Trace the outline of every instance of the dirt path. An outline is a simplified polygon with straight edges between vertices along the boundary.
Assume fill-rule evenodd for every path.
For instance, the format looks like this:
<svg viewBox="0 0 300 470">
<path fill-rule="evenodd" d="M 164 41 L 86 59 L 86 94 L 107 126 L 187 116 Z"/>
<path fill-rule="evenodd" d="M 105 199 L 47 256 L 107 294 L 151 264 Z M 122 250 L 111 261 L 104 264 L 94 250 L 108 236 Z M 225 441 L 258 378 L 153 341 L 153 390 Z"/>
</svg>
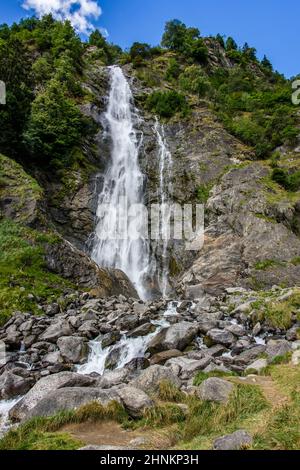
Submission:
<svg viewBox="0 0 300 470">
<path fill-rule="evenodd" d="M 231 380 L 236 383 L 254 385 L 256 385 L 260 387 L 265 397 L 272 406 L 272 407 L 277 408 L 283 406 L 288 400 L 288 396 L 284 395 L 272 378 L 267 376 L 258 376 L 250 375 L 246 377 L 236 377 Z"/>
</svg>

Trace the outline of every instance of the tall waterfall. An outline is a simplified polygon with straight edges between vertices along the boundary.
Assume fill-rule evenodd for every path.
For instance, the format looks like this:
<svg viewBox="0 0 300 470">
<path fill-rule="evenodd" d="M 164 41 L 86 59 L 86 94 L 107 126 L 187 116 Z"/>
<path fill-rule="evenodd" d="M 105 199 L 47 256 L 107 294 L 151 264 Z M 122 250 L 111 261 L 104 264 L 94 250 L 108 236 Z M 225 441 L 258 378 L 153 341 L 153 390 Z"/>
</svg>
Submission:
<svg viewBox="0 0 300 470">
<path fill-rule="evenodd" d="M 163 296 L 166 297 L 169 287 L 169 259 L 168 250 L 170 238 L 171 207 L 171 201 L 170 194 L 172 190 L 172 168 L 173 164 L 172 155 L 167 146 L 165 138 L 164 129 L 156 118 L 156 122 L 154 128 L 157 137 L 158 151 L 159 173 L 159 201 L 161 208 L 161 224 L 160 231 L 162 240 L 160 246 L 160 254 L 157 253 L 157 248 L 156 246 L 155 254 L 156 258 L 161 258 L 161 265 L 159 269 L 156 268 L 157 271 L 159 287 Z"/>
<path fill-rule="evenodd" d="M 99 197 L 97 213 L 98 218 L 92 250 L 92 257 L 100 266 L 120 269 L 126 273 L 135 286 L 141 298 L 146 299 L 146 291 L 144 286 L 145 278 L 149 270 L 149 244 L 147 239 L 143 234 L 143 229 L 138 218 L 127 218 L 127 211 L 134 205 L 143 203 L 143 194 L 144 178 L 140 169 L 138 159 L 140 142 L 134 127 L 137 119 L 133 103 L 133 99 L 130 87 L 120 67 L 110 67 L 111 85 L 107 110 L 104 116 L 104 120 L 107 132 L 111 139 L 111 162 L 104 179 L 103 189 Z M 128 236 L 121 239 L 107 236 L 108 233 L 119 233 L 120 222 L 129 229 Z M 115 212 L 121 209 L 121 213 Z"/>
</svg>

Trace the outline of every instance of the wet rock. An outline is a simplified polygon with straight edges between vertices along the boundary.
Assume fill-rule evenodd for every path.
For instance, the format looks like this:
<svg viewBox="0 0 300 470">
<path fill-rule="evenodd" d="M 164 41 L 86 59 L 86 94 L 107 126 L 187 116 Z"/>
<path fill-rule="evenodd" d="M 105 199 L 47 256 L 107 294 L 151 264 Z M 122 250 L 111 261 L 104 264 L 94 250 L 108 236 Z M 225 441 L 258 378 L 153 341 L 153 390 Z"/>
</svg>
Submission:
<svg viewBox="0 0 300 470">
<path fill-rule="evenodd" d="M 102 347 L 104 349 L 110 346 L 111 346 L 120 340 L 121 336 L 120 332 L 118 331 L 113 331 L 104 335 L 101 341 Z"/>
<path fill-rule="evenodd" d="M 258 336 L 262 329 L 261 323 L 258 322 L 254 327 L 252 333 L 254 337 Z"/>
<path fill-rule="evenodd" d="M 134 358 L 125 365 L 126 369 L 133 372 L 136 371 L 144 370 L 150 366 L 150 360 L 145 357 L 136 357 L 138 358 Z"/>
<path fill-rule="evenodd" d="M 64 360 L 68 363 L 75 364 L 79 364 L 83 362 L 87 359 L 88 353 L 88 347 L 87 343 L 83 338 L 79 337 L 71 336 L 70 337 L 62 337 L 58 339 L 57 344 L 61 355 Z"/>
<path fill-rule="evenodd" d="M 120 346 L 115 346 L 109 353 L 106 359 L 105 364 L 105 368 L 108 369 L 112 369 L 116 368 L 120 359 L 122 352 L 122 347 Z"/>
<path fill-rule="evenodd" d="M 128 412 L 131 417 L 136 418 L 142 417 L 144 412 L 148 409 L 154 406 L 154 403 L 145 392 L 140 389 L 135 388 L 131 386 L 127 386 L 120 388 L 117 392 L 125 408 Z"/>
<path fill-rule="evenodd" d="M 0 377 L 0 395 L 1 399 L 6 400 L 14 398 L 23 395 L 29 391 L 34 384 L 34 379 L 29 377 L 23 377 L 19 375 L 14 374 L 13 372 L 5 371 Z"/>
<path fill-rule="evenodd" d="M 221 437 L 215 440 L 213 445 L 213 449 L 216 450 L 228 451 L 233 450 L 240 450 L 247 449 L 251 448 L 253 441 L 252 436 L 244 430 L 239 430 L 233 433 L 233 434 Z"/>
<path fill-rule="evenodd" d="M 198 387 L 197 394 L 199 398 L 205 401 L 209 401 L 223 403 L 227 402 L 234 388 L 233 384 L 225 380 L 218 378 L 210 378 L 206 380 Z"/>
<path fill-rule="evenodd" d="M 142 390 L 147 393 L 152 393 L 158 391 L 159 385 L 162 381 L 167 381 L 179 387 L 181 383 L 179 379 L 172 372 L 168 367 L 156 365 L 152 365 L 147 369 L 142 372 L 137 379 L 133 380 L 130 384 L 132 386 Z"/>
<path fill-rule="evenodd" d="M 287 331 L 286 335 L 286 339 L 289 341 L 294 341 L 298 340 L 300 329 L 300 325 L 296 325 Z"/>
<path fill-rule="evenodd" d="M 142 325 L 129 332 L 127 336 L 130 337 L 134 338 L 144 336 L 146 336 L 154 332 L 156 329 L 155 325 L 154 325 L 151 323 L 146 323 Z"/>
<path fill-rule="evenodd" d="M 182 351 L 191 343 L 196 336 L 198 332 L 198 328 L 195 323 L 185 322 L 181 322 L 164 329 L 155 336 L 151 341 L 148 346 L 148 350 L 152 355 L 166 350 L 175 349 Z"/>
</svg>

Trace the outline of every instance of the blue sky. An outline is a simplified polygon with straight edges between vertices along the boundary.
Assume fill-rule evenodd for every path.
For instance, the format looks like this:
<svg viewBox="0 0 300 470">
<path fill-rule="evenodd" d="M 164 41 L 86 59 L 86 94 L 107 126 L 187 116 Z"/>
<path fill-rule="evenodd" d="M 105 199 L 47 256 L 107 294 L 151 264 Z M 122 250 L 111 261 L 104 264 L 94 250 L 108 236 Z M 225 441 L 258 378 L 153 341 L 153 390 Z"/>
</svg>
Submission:
<svg viewBox="0 0 300 470">
<path fill-rule="evenodd" d="M 197 26 L 204 35 L 220 33 L 226 35 L 232 35 L 240 45 L 246 42 L 257 48 L 259 57 L 265 53 L 271 60 L 275 68 L 289 77 L 296 75 L 300 72 L 300 45 L 299 36 L 300 4 L 299 0 L 135 0 L 97 0 L 102 9 L 102 14 L 99 19 L 92 22 L 99 27 L 106 28 L 109 33 L 109 39 L 125 48 L 131 45 L 135 41 L 149 42 L 154 45 L 159 43 L 166 21 L 175 18 L 180 19 L 190 26 Z M 0 23 L 10 23 L 28 15 L 28 11 L 24 10 L 21 6 L 24 0 L 0 0 Z M 26 0 L 35 3 L 44 0 Z M 89 3 L 96 0 L 88 0 Z"/>
</svg>

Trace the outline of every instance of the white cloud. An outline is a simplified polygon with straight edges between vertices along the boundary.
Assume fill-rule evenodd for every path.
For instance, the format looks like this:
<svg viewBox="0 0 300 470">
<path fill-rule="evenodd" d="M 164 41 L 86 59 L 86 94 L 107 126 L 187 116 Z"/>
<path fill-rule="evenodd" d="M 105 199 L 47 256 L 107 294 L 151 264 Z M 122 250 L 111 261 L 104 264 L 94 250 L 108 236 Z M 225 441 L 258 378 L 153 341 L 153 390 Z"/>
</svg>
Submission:
<svg viewBox="0 0 300 470">
<path fill-rule="evenodd" d="M 41 17 L 46 14 L 52 14 L 55 19 L 62 20 L 69 20 L 78 33 L 89 34 L 94 28 L 93 21 L 97 20 L 102 13 L 101 7 L 96 0 L 24 0 L 22 7 L 27 10 L 34 10 L 37 16 Z"/>
</svg>

